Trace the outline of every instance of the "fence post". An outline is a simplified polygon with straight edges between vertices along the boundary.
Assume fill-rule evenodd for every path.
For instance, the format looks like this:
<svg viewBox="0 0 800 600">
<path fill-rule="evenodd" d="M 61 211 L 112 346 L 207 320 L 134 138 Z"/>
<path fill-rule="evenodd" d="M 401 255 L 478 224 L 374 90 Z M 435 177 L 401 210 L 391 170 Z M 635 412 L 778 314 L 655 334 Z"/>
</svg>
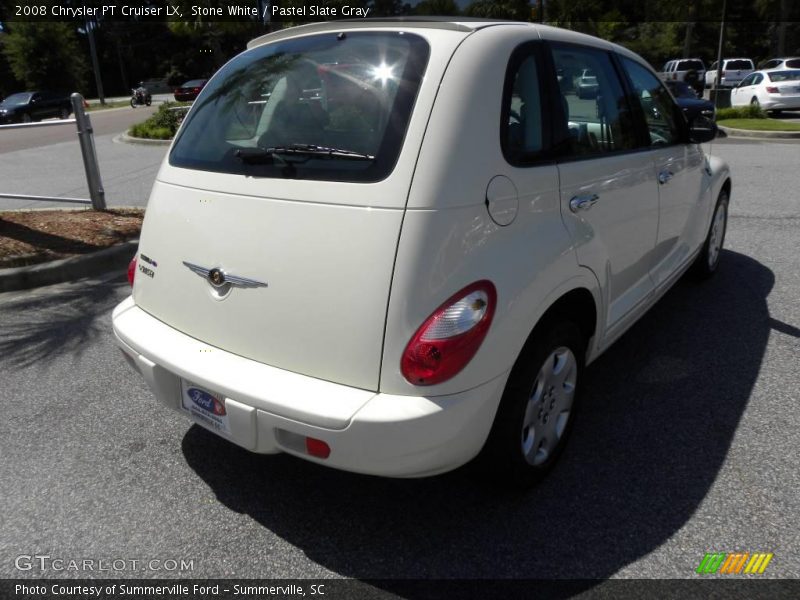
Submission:
<svg viewBox="0 0 800 600">
<path fill-rule="evenodd" d="M 85 113 L 83 104 L 84 100 L 81 94 L 74 92 L 71 96 L 71 101 L 75 117 L 82 155 L 92 206 L 95 210 L 105 210 L 106 206 L 104 190 L 102 185 L 95 147 L 91 122 L 89 116 Z"/>
</svg>

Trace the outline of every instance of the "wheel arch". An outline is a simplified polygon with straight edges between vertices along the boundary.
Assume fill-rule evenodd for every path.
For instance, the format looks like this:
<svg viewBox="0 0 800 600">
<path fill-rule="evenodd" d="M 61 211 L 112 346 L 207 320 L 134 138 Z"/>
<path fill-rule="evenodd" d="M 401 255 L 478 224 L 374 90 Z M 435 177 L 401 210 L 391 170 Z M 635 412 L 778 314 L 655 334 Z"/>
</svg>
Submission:
<svg viewBox="0 0 800 600">
<path fill-rule="evenodd" d="M 568 287 L 560 289 L 549 298 L 547 302 L 543 303 L 544 309 L 537 318 L 530 320 L 533 324 L 520 349 L 518 356 L 523 352 L 525 346 L 532 342 L 545 326 L 559 320 L 565 320 L 574 323 L 579 329 L 586 345 L 586 365 L 597 355 L 597 345 L 598 331 L 602 331 L 601 304 L 598 287 L 586 285 L 588 281 L 575 281 Z"/>
</svg>

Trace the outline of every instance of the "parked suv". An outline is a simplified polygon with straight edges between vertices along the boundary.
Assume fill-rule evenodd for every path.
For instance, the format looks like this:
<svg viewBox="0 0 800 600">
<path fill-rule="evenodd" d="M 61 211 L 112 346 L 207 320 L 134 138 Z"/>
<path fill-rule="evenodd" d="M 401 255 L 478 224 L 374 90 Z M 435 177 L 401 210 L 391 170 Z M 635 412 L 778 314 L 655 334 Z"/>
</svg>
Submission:
<svg viewBox="0 0 800 600">
<path fill-rule="evenodd" d="M 735 87 L 740 81 L 755 70 L 752 60 L 745 58 L 732 58 L 728 59 L 724 59 L 722 65 L 722 72 L 719 87 Z M 709 68 L 705 75 L 705 87 L 708 88 L 714 87 L 717 75 L 718 63 L 715 61 Z"/>
<path fill-rule="evenodd" d="M 686 82 L 701 94 L 704 79 L 706 73 L 705 66 L 702 60 L 698 58 L 689 58 L 687 59 L 674 59 L 669 61 L 664 65 L 660 74 L 661 78 L 665 81 L 681 81 Z"/>
<path fill-rule="evenodd" d="M 160 402 L 237 445 L 258 453 L 284 452 L 324 465 L 357 472 L 399 477 L 427 476 L 453 469 L 478 456 L 492 474 L 518 486 L 531 485 L 554 465 L 572 429 L 585 369 L 639 318 L 689 269 L 699 278 L 712 275 L 721 259 L 731 185 L 727 164 L 704 153 L 699 143 L 713 138 L 714 125 L 700 116 L 690 124 L 646 61 L 622 47 L 578 33 L 528 23 L 376 20 L 311 24 L 259 37 L 208 81 L 186 117 L 156 178 L 130 275 L 133 291 L 112 313 L 117 344 Z M 561 93 L 558 74 L 591 71 L 599 89 L 594 103 Z"/>
<path fill-rule="evenodd" d="M 72 111 L 70 98 L 68 94 L 49 92 L 38 92 L 34 91 L 11 94 L 0 102 L 0 123 L 26 123 L 52 117 L 58 117 L 62 119 L 68 118 Z"/>
</svg>

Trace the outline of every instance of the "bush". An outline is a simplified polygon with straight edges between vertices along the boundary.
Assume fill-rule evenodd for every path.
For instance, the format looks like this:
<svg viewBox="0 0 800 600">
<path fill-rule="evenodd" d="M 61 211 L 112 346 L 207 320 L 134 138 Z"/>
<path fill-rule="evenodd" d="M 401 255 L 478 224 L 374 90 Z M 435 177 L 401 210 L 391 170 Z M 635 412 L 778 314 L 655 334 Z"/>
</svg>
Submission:
<svg viewBox="0 0 800 600">
<path fill-rule="evenodd" d="M 767 115 L 761 107 L 756 105 L 747 105 L 749 106 L 740 107 L 722 108 L 717 110 L 716 115 L 716 120 L 718 121 L 727 119 L 762 118 L 767 118 Z"/>
<path fill-rule="evenodd" d="M 185 106 L 189 103 L 165 102 L 160 105 L 156 113 L 143 122 L 132 126 L 128 133 L 133 137 L 138 137 L 150 139 L 169 139 L 173 138 L 185 113 L 182 111 L 175 111 L 170 109 L 177 106 Z"/>
</svg>

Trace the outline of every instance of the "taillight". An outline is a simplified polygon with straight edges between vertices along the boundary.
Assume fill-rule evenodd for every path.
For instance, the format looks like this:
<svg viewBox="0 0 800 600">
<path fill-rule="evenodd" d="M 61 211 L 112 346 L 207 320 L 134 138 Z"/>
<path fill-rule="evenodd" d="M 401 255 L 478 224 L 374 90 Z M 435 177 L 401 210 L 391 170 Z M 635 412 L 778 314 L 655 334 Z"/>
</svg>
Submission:
<svg viewBox="0 0 800 600">
<path fill-rule="evenodd" d="M 430 385 L 440 383 L 453 377 L 464 368 L 477 352 L 490 327 L 496 305 L 496 289 L 489 280 L 482 280 L 468 286 L 452 296 L 427 318 L 408 343 L 401 360 L 401 373 L 411 383 L 417 385 Z"/>
<path fill-rule="evenodd" d="M 134 283 L 135 274 L 136 272 L 137 260 L 135 255 L 130 262 L 128 266 L 127 272 L 127 276 L 129 283 L 132 287 Z"/>
<path fill-rule="evenodd" d="M 769 93 L 779 93 L 779 88 L 774 86 L 767 86 L 765 90 Z"/>
</svg>

